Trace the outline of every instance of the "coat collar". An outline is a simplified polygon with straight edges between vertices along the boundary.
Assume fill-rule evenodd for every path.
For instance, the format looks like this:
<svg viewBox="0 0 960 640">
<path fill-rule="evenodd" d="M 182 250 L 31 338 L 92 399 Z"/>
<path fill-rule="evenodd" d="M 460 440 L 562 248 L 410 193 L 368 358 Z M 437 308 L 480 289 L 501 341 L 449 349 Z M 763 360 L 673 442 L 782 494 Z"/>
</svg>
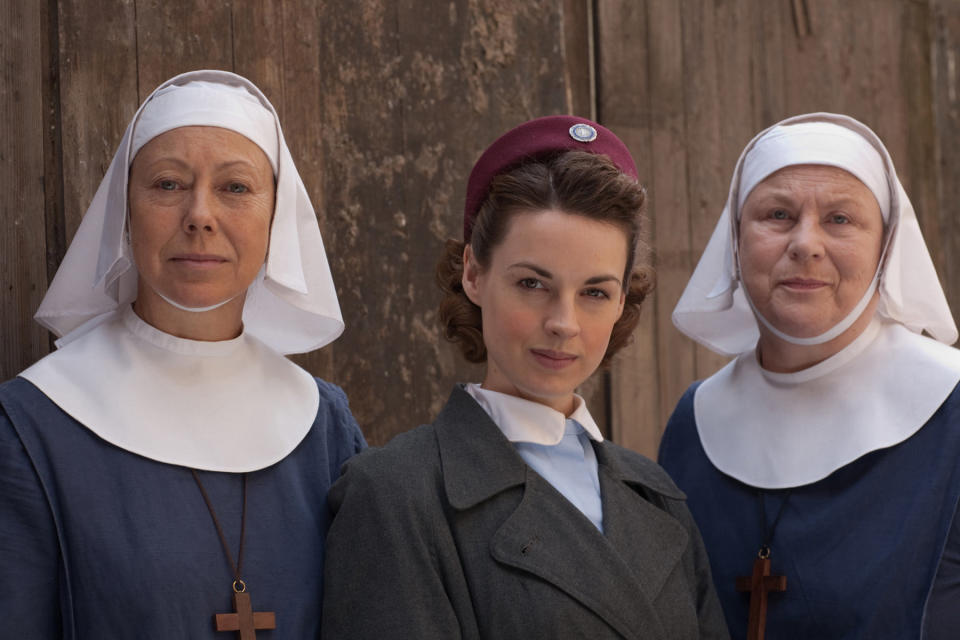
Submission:
<svg viewBox="0 0 960 640">
<path fill-rule="evenodd" d="M 434 422 L 438 441 L 446 493 L 451 505 L 458 509 L 467 509 L 511 487 L 523 484 L 526 479 L 526 465 L 506 438 L 480 406 L 460 385 L 455 385 L 447 403 Z"/>
<path fill-rule="evenodd" d="M 509 488 L 526 482 L 526 465 L 506 438 L 482 408 L 460 385 L 455 385 L 447 403 L 434 422 L 442 461 L 444 481 L 448 499 L 457 510 L 469 508 Z M 685 499 L 684 495 L 653 462 L 633 452 L 604 444 L 596 447 L 599 466 L 607 468 L 610 477 L 673 499 Z"/>
</svg>

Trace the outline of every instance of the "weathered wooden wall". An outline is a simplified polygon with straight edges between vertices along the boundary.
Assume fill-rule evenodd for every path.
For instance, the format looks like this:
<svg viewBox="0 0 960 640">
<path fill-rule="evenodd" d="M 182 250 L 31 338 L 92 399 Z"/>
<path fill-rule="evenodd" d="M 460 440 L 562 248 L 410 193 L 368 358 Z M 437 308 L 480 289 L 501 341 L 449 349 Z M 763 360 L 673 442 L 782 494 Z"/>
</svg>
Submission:
<svg viewBox="0 0 960 640">
<path fill-rule="evenodd" d="M 593 116 L 623 136 L 636 157 L 649 192 L 651 243 L 660 283 L 630 350 L 586 386 L 592 409 L 619 441 L 652 455 L 668 413 L 687 384 L 723 363 L 673 330 L 669 315 L 720 211 L 732 166 L 742 146 L 757 130 L 787 115 L 814 110 L 842 111 L 864 120 L 886 140 L 916 206 L 953 306 L 960 309 L 960 218 L 960 153 L 953 142 L 960 131 L 957 91 L 960 8 L 955 0 L 450 0 L 446 2 L 188 0 L 173 3 L 154 0 L 10 0 L 0 4 L 0 117 L 5 129 L 0 147 L 0 224 L 0 379 L 7 379 L 50 350 L 49 336 L 30 320 L 139 102 L 161 81 L 184 70 L 207 67 L 233 70 L 255 81 L 278 107 L 294 158 L 317 208 L 348 328 L 332 346 L 296 359 L 310 370 L 343 386 L 370 441 L 379 443 L 435 414 L 454 380 L 478 379 L 479 368 L 465 366 L 435 328 L 433 266 L 445 238 L 458 235 L 466 175 L 479 152 L 502 131 L 528 118 L 557 112 Z"/>
</svg>

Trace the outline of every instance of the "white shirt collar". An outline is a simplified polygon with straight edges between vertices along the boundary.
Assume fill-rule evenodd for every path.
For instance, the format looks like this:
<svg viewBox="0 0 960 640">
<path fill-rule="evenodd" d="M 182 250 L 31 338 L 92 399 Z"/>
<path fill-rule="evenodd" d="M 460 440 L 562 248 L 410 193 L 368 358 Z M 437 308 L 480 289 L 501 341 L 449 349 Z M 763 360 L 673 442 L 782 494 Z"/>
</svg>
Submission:
<svg viewBox="0 0 960 640">
<path fill-rule="evenodd" d="M 500 429 L 510 442 L 525 442 L 544 445 L 556 445 L 562 440 L 568 419 L 576 421 L 593 441 L 602 442 L 604 439 L 598 427 L 590 414 L 582 397 L 574 393 L 576 407 L 569 417 L 543 404 L 499 392 L 484 389 L 478 384 L 471 383 L 466 385 L 465 389 L 480 405 Z"/>
<path fill-rule="evenodd" d="M 171 336 L 142 321 L 128 305 L 100 320 L 84 334 L 21 373 L 70 416 L 109 443 L 152 460 L 210 471 L 243 472 L 266 468 L 287 456 L 305 438 L 317 416 L 319 388 L 311 375 L 245 332 L 233 340 L 213 342 L 194 341 Z"/>
</svg>

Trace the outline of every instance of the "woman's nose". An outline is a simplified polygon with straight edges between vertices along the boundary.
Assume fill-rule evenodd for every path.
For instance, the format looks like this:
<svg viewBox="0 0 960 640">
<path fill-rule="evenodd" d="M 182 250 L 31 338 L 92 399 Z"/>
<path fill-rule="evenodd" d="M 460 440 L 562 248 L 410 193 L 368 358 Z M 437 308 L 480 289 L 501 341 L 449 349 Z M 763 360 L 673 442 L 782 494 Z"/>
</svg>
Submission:
<svg viewBox="0 0 960 640">
<path fill-rule="evenodd" d="M 811 215 L 801 215 L 791 230 L 790 234 L 788 250 L 791 258 L 801 260 L 822 257 L 824 253 L 822 230 L 819 224 L 819 216 L 815 214 Z"/>
<path fill-rule="evenodd" d="M 549 333 L 562 338 L 568 338 L 576 336 L 579 332 L 579 324 L 576 311 L 575 301 L 571 299 L 561 298 L 550 305 L 544 325 L 545 330 Z"/>
<path fill-rule="evenodd" d="M 183 222 L 183 229 L 188 233 L 194 233 L 199 231 L 212 232 L 216 226 L 215 217 L 213 213 L 213 203 L 211 197 L 205 190 L 197 188 L 193 190 L 186 204 L 187 208 L 184 213 Z"/>
</svg>

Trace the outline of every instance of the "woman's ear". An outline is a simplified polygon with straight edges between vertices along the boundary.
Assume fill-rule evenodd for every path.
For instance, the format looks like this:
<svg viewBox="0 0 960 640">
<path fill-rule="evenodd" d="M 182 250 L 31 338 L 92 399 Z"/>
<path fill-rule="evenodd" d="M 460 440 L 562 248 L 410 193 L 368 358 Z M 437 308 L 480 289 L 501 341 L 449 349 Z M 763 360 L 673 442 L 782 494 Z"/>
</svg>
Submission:
<svg viewBox="0 0 960 640">
<path fill-rule="evenodd" d="M 482 277 L 482 271 L 474 256 L 470 245 L 466 244 L 464 248 L 463 257 L 463 269 L 461 281 L 463 289 L 469 300 L 479 307 L 481 306 L 480 301 L 481 297 Z"/>
</svg>

